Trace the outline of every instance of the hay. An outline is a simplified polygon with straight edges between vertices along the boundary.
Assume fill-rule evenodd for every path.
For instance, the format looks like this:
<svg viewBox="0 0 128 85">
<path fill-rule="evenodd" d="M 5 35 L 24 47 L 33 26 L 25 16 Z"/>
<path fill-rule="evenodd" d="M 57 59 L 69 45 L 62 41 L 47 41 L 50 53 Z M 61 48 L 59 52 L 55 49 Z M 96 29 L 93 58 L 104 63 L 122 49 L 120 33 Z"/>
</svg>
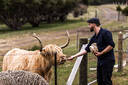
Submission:
<svg viewBox="0 0 128 85">
<path fill-rule="evenodd" d="M 7 71 L 3 72 L 0 72 L 0 85 L 50 85 L 45 81 L 47 80 L 43 80 L 45 79 L 39 75 L 35 73 L 33 73 L 26 71 Z"/>
</svg>

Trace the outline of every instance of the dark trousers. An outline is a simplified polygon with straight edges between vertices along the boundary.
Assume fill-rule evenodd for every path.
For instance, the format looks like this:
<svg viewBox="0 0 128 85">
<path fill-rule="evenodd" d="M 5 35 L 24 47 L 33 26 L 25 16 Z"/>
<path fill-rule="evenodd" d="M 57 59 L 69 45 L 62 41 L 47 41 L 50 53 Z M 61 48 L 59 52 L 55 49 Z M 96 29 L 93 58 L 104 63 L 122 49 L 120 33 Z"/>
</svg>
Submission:
<svg viewBox="0 0 128 85">
<path fill-rule="evenodd" d="M 108 64 L 100 65 L 97 66 L 97 79 L 98 85 L 112 85 L 112 80 L 111 79 L 114 65 L 114 63 L 110 63 L 112 64 L 109 63 Z"/>
</svg>

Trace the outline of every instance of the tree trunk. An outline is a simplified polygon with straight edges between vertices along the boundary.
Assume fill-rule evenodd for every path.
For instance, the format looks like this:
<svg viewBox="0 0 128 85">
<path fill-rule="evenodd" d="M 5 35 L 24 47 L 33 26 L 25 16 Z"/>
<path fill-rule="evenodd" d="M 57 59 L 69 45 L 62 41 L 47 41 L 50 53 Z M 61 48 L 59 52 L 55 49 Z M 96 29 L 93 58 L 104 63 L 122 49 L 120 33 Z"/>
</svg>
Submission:
<svg viewBox="0 0 128 85">
<path fill-rule="evenodd" d="M 35 23 L 37 22 L 29 22 L 32 26 L 33 27 L 39 27 L 39 22 Z"/>
<path fill-rule="evenodd" d="M 66 15 L 63 15 L 59 17 L 59 21 L 64 22 L 66 19 Z"/>
<path fill-rule="evenodd" d="M 50 23 L 48 24 L 52 23 L 52 17 L 50 16 L 48 16 L 47 21 L 47 23 Z"/>
<path fill-rule="evenodd" d="M 14 26 L 10 25 L 12 26 L 7 26 L 13 30 L 21 30 L 21 28 L 17 26 L 13 25 Z"/>
</svg>

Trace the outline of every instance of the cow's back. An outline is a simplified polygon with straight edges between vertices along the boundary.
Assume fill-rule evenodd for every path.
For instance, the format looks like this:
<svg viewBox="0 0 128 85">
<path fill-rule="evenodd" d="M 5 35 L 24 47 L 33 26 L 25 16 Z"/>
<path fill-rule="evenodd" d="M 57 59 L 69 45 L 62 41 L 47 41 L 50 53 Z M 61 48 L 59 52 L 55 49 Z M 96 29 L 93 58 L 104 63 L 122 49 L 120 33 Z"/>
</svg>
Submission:
<svg viewBox="0 0 128 85">
<path fill-rule="evenodd" d="M 3 71 L 10 70 L 24 70 L 27 65 L 28 61 L 28 57 L 31 57 L 31 54 L 30 56 L 28 51 L 17 48 L 15 48 L 11 50 L 4 56 L 3 61 L 3 65 L 2 69 Z"/>
<path fill-rule="evenodd" d="M 11 50 L 4 56 L 3 61 L 3 65 L 2 69 L 3 71 L 12 70 L 22 70 L 29 71 L 35 73 L 37 73 L 42 76 L 48 81 L 50 80 L 52 72 L 51 68 L 52 64 L 49 59 L 45 58 L 43 58 L 45 57 L 41 55 L 39 50 L 35 51 L 29 51 L 17 48 Z"/>
</svg>

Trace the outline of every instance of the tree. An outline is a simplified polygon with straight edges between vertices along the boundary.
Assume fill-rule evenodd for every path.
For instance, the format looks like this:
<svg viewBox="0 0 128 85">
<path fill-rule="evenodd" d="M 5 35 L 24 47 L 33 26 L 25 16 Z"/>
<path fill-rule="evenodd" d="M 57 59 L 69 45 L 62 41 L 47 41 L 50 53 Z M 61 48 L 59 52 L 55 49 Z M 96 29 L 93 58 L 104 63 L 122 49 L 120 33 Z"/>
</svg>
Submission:
<svg viewBox="0 0 128 85">
<path fill-rule="evenodd" d="M 99 5 L 100 4 L 104 2 L 100 0 L 88 0 L 88 4 L 97 5 Z"/>
<path fill-rule="evenodd" d="M 68 15 L 68 13 L 72 11 L 76 5 L 78 1 L 79 0 L 42 0 L 42 8 L 41 6 L 42 10 L 43 11 L 41 11 L 44 18 L 42 19 L 47 19 L 45 20 L 49 23 L 56 21 L 56 20 L 63 21 L 65 20 L 67 15 Z"/>
<path fill-rule="evenodd" d="M 122 13 L 126 16 L 128 16 L 128 6 L 126 7 L 122 10 Z"/>
<path fill-rule="evenodd" d="M 14 30 L 18 30 L 21 29 L 22 25 L 27 24 L 25 23 L 29 23 L 34 27 L 38 27 L 41 22 L 46 22 L 50 23 L 58 20 L 60 21 L 64 21 L 65 20 L 67 15 L 77 6 L 77 3 L 81 0 L 0 0 L 1 4 L 0 2 L 0 20 L 4 23 L 9 27 Z"/>
<path fill-rule="evenodd" d="M 25 12 L 25 17 L 26 17 L 28 22 L 33 26 L 31 27 L 38 27 L 41 21 L 41 11 L 40 13 L 41 9 L 41 1 L 39 0 L 25 0 L 25 3 L 24 4 L 26 9 Z"/>
<path fill-rule="evenodd" d="M 118 12 L 118 22 L 120 19 L 120 17 L 122 9 L 119 4 L 116 8 L 116 9 Z"/>
<path fill-rule="evenodd" d="M 2 4 L 1 2 L 0 4 L 2 7 L 0 10 L 0 20 L 4 23 L 9 27 L 14 30 L 16 30 L 20 29 L 22 25 L 26 23 L 27 20 L 26 19 L 24 16 L 25 11 L 23 10 L 25 10 L 24 7 L 23 1 L 24 2 L 23 0 L 14 1 L 16 0 L 11 0 L 5 1 L 7 0 L 1 0 Z"/>
<path fill-rule="evenodd" d="M 58 4 L 60 8 L 61 9 L 58 9 L 59 16 L 59 20 L 62 21 L 63 21 L 67 18 L 66 17 L 68 14 L 69 13 L 73 10 L 75 10 L 73 9 L 77 6 L 78 0 L 64 0 L 66 1 L 61 4 L 63 5 L 59 5 L 59 2 Z"/>
<path fill-rule="evenodd" d="M 82 3 L 86 5 L 88 5 L 88 0 L 81 0 Z"/>
</svg>

